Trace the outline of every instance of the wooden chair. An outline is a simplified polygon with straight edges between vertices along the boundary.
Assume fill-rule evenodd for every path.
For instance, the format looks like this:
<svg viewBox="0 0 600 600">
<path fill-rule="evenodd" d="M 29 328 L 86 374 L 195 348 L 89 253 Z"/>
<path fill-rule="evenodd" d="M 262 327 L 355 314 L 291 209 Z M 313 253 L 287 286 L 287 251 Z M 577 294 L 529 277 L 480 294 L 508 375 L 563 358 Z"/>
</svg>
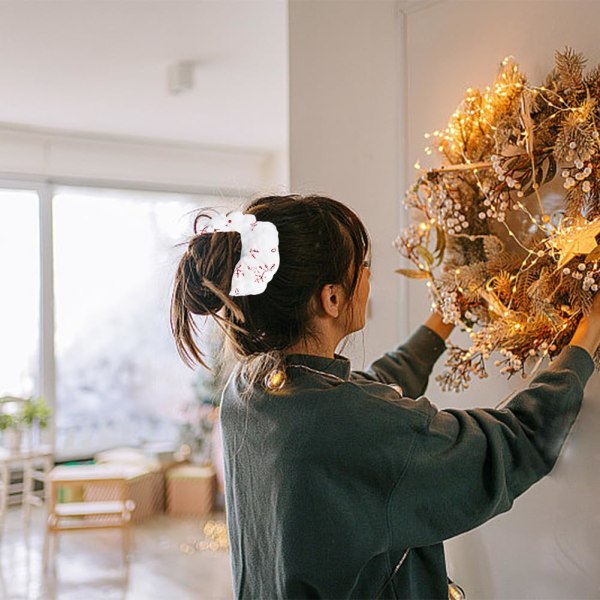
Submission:
<svg viewBox="0 0 600 600">
<path fill-rule="evenodd" d="M 53 452 L 50 446 L 42 445 L 32 450 L 20 450 L 12 452 L 0 447 L 0 528 L 9 504 L 9 497 L 20 494 L 22 503 L 25 522 L 28 527 L 30 522 L 31 506 L 42 506 L 45 495 L 47 476 L 53 465 Z M 12 469 L 22 469 L 23 475 L 22 482 L 11 483 L 11 473 Z M 36 481 L 43 483 L 43 488 L 40 492 L 36 492 L 35 487 Z"/>
</svg>

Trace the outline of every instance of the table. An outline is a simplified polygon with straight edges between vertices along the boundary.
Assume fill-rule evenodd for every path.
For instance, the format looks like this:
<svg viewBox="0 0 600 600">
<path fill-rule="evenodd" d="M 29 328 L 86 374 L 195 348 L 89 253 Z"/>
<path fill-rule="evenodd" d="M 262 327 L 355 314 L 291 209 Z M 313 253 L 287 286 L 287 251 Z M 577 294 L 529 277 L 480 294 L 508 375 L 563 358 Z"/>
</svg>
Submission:
<svg viewBox="0 0 600 600">
<path fill-rule="evenodd" d="M 11 494 L 21 493 L 25 520 L 29 525 L 31 506 L 41 506 L 46 495 L 46 483 L 47 477 L 54 464 L 54 455 L 52 447 L 48 445 L 41 445 L 37 448 L 12 452 L 4 448 L 0 448 L 0 525 L 2 524 L 8 505 L 8 499 Z M 23 470 L 23 483 L 10 484 L 11 468 L 20 466 Z M 38 496 L 35 492 L 35 481 L 43 482 L 42 497 Z"/>
<path fill-rule="evenodd" d="M 91 465 L 55 466 L 48 475 L 48 509 L 47 532 L 51 535 L 53 543 L 55 533 L 67 531 L 112 528 L 120 528 L 122 532 L 122 545 L 124 561 L 128 561 L 130 542 L 130 528 L 132 512 L 135 508 L 135 502 L 128 497 L 127 479 L 140 470 L 137 466 L 93 464 Z M 105 488 L 115 495 L 111 500 L 86 500 L 84 496 L 76 501 L 65 502 L 64 495 L 70 490 L 84 487 L 88 485 Z M 43 554 L 49 551 L 48 543 Z M 43 562 L 48 563 L 46 555 Z"/>
</svg>

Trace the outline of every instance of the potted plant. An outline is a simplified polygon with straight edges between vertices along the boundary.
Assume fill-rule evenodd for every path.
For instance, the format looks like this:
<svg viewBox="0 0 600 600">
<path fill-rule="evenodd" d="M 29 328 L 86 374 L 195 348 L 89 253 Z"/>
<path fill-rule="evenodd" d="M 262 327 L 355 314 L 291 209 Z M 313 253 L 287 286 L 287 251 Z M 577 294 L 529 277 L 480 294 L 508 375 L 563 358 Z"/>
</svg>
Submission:
<svg viewBox="0 0 600 600">
<path fill-rule="evenodd" d="M 9 414 L 0 414 L 0 431 L 4 431 L 11 427 L 14 427 L 15 424 L 15 420 L 13 416 Z"/>
<path fill-rule="evenodd" d="M 30 432 L 29 444 L 32 449 L 38 443 L 39 430 L 48 426 L 52 411 L 42 397 L 34 398 L 24 398 L 12 396 L 5 396 L 0 399 L 0 431 L 4 431 L 4 443 L 11 452 L 17 452 L 21 447 L 22 435 L 24 429 Z"/>
<path fill-rule="evenodd" d="M 33 448 L 39 444 L 39 434 L 41 429 L 45 429 L 48 425 L 53 412 L 42 397 L 36 398 L 26 398 L 22 406 L 19 415 L 20 422 L 28 428 L 30 435 L 30 447 Z"/>
<path fill-rule="evenodd" d="M 3 431 L 4 444 L 10 452 L 16 452 L 20 449 L 22 436 L 22 432 L 20 428 L 20 419 L 18 413 L 18 403 L 19 399 L 11 397 L 4 397 L 0 399 L 0 431 Z"/>
</svg>

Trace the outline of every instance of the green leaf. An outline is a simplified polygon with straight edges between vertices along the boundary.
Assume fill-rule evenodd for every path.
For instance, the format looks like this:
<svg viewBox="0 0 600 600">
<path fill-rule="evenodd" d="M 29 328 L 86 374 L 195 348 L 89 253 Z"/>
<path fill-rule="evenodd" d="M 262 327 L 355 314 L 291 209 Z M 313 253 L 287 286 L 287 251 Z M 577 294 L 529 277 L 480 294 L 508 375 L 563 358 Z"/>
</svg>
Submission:
<svg viewBox="0 0 600 600">
<path fill-rule="evenodd" d="M 507 159 L 503 165 L 504 172 L 505 171 L 510 171 L 516 168 L 521 159 L 521 155 L 515 155 Z"/>
<path fill-rule="evenodd" d="M 557 169 L 557 165 L 556 161 L 551 154 L 548 158 L 548 166 L 543 181 L 544 184 L 552 180 L 556 174 Z"/>
<path fill-rule="evenodd" d="M 434 252 L 434 256 L 438 257 L 440 253 L 443 253 L 445 246 L 446 241 L 445 240 L 445 232 L 440 226 L 436 225 L 435 227 L 436 233 L 436 246 Z"/>
<path fill-rule="evenodd" d="M 530 180 L 530 182 L 525 188 L 521 190 L 523 194 L 522 198 L 528 197 L 530 195 L 535 191 L 533 188 L 533 184 Z"/>
<path fill-rule="evenodd" d="M 535 183 L 537 183 L 540 187 L 543 183 L 543 178 L 544 168 L 543 164 L 541 164 L 536 166 Z M 533 182 L 532 180 L 532 184 L 533 186 Z"/>
<path fill-rule="evenodd" d="M 430 278 L 430 274 L 424 271 L 409 269 L 396 269 L 395 272 L 405 276 L 409 278 L 416 279 L 426 279 Z"/>
<path fill-rule="evenodd" d="M 415 247 L 415 251 L 421 256 L 426 263 L 430 266 L 434 263 L 434 258 L 430 251 L 426 248 L 424 246 L 418 245 L 420 246 Z"/>
<path fill-rule="evenodd" d="M 446 238 L 444 230 L 440 227 L 436 225 L 436 245 L 434 255 L 437 259 L 435 266 L 439 266 L 443 259 L 445 253 L 446 243 Z"/>
</svg>

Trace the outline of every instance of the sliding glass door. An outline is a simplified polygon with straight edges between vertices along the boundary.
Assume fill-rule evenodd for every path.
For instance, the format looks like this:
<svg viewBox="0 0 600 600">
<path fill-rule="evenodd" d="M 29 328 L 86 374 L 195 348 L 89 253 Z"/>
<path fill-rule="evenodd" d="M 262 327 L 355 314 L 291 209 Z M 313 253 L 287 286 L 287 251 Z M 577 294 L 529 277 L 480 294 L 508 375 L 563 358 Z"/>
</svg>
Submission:
<svg viewBox="0 0 600 600">
<path fill-rule="evenodd" d="M 55 419 L 48 441 L 53 442 L 58 460 L 89 458 L 96 452 L 117 446 L 138 446 L 146 442 L 165 442 L 176 445 L 183 422 L 190 417 L 189 406 L 202 401 L 202 390 L 210 389 L 211 373 L 202 369 L 194 371 L 184 366 L 176 350 L 169 326 L 169 308 L 171 288 L 177 263 L 192 232 L 192 220 L 201 206 L 215 206 L 224 211 L 238 206 L 239 200 L 179 194 L 43 185 L 36 190 L 0 189 L 0 395 L 45 395 L 54 409 Z M 207 326 L 203 318 L 198 323 L 201 330 Z"/>
<path fill-rule="evenodd" d="M 13 189 L 0 189 L 0 395 L 27 396 L 34 393 L 38 382 L 40 278 L 39 213 L 39 199 L 36 191 Z"/>
<path fill-rule="evenodd" d="M 65 456 L 73 453 L 88 454 L 109 447 L 176 440 L 186 405 L 194 401 L 196 379 L 203 376 L 182 365 L 169 329 L 169 306 L 171 287 L 176 265 L 185 248 L 181 245 L 192 231 L 192 221 L 199 199 L 174 195 L 110 190 L 72 189 L 64 188 L 56 191 L 53 200 L 53 210 L 57 432 L 57 452 Z"/>
</svg>

